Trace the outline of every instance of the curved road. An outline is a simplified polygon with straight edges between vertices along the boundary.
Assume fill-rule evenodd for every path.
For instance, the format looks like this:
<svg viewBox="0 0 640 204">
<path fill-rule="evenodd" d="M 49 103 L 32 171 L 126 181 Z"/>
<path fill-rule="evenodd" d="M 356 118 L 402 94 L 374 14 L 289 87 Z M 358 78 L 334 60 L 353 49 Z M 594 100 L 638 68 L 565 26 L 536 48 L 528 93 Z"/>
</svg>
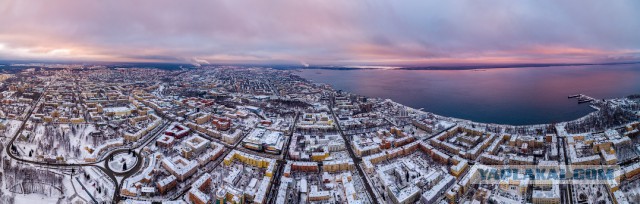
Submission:
<svg viewBox="0 0 640 204">
<path fill-rule="evenodd" d="M 119 184 L 115 175 L 116 173 L 110 170 L 106 164 L 107 168 L 96 165 L 97 164 L 105 161 L 110 157 L 117 153 L 124 151 L 128 151 L 128 149 L 118 149 L 107 154 L 107 156 L 96 162 L 80 163 L 76 164 L 72 163 L 52 163 L 36 161 L 24 159 L 13 154 L 11 148 L 19 134 L 23 131 L 29 119 L 40 102 L 44 93 L 40 95 L 40 96 L 33 107 L 29 111 L 18 130 L 15 133 L 7 145 L 6 150 L 6 154 L 13 159 L 17 161 L 31 164 L 41 166 L 49 167 L 53 166 L 58 167 L 83 167 L 92 166 L 101 170 L 112 180 L 116 187 L 112 201 L 115 203 L 120 200 L 120 190 L 122 183 Z M 137 149 L 136 156 L 139 157 L 135 167 L 126 172 L 117 174 L 118 176 L 123 176 L 123 180 L 129 177 L 140 169 L 142 162 L 139 148 L 147 145 L 151 139 L 157 137 L 158 133 L 170 123 L 164 123 L 155 129 L 153 133 L 148 135 L 155 135 L 146 137 L 146 140 L 136 147 L 131 147 L 131 149 Z"/>
</svg>

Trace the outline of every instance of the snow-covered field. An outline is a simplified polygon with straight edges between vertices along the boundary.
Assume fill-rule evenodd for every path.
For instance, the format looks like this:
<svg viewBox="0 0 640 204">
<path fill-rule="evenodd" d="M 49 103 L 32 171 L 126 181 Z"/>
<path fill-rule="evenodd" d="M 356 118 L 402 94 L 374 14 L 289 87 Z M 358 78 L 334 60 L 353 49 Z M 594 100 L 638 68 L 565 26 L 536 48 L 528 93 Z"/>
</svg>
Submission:
<svg viewBox="0 0 640 204">
<path fill-rule="evenodd" d="M 5 120 L 7 121 L 2 121 L 4 126 L 6 126 L 6 131 L 5 129 L 3 135 L 6 137 L 10 138 L 14 136 L 21 125 L 22 123 L 22 121 L 16 120 Z M 1 136 L 2 134 L 0 134 Z M 1 130 L 0 132 L 1 133 Z"/>
</svg>

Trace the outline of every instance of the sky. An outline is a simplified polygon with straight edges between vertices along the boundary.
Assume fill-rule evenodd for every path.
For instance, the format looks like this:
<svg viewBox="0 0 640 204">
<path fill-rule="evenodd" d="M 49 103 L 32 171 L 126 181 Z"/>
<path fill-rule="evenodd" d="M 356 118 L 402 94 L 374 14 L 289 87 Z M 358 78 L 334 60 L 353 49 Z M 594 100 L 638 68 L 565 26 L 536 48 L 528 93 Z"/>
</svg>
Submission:
<svg viewBox="0 0 640 204">
<path fill-rule="evenodd" d="M 366 65 L 387 66 L 419 66 L 473 64 L 553 63 L 591 63 L 640 61 L 640 1 L 634 0 L 603 1 L 599 0 L 525 0 L 521 1 L 505 0 L 319 0 L 222 0 L 212 1 L 190 0 L 173 1 L 163 0 L 75 0 L 40 1 L 36 0 L 0 0 L 0 60 L 43 60 L 121 62 L 170 62 L 202 64 L 272 64 L 362 66 Z"/>
</svg>

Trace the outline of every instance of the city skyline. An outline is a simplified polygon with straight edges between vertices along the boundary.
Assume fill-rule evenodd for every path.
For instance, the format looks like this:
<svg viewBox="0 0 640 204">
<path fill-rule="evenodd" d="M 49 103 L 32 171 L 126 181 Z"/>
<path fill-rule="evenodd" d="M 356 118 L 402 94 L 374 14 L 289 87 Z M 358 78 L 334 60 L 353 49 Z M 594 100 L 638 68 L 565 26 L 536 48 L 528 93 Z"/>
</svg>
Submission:
<svg viewBox="0 0 640 204">
<path fill-rule="evenodd" d="M 482 2 L 466 1 L 369 1 L 365 2 L 343 1 L 316 1 L 304 2 L 287 0 L 271 2 L 237 1 L 202 2 L 140 1 L 133 3 L 118 1 L 101 2 L 71 1 L 60 1 L 55 4 L 8 0 L 0 3 L 0 13 L 4 14 L 0 21 L 0 60 L 98 61 L 103 62 L 149 62 L 207 64 L 272 64 L 357 66 L 373 65 L 380 66 L 431 66 L 454 65 L 554 63 L 604 63 L 637 62 L 640 56 L 640 13 L 636 12 L 640 6 L 637 2 L 629 1 L 601 2 L 579 2 L 533 1 L 521 2 L 499 1 Z"/>
</svg>

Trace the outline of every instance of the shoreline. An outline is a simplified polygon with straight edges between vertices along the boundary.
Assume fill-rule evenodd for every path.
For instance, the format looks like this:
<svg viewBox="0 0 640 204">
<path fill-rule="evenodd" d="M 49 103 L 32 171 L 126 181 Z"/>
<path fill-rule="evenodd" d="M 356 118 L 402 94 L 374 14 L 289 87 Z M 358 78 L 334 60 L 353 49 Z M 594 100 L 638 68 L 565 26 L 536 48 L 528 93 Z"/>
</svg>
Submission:
<svg viewBox="0 0 640 204">
<path fill-rule="evenodd" d="M 467 119 L 447 116 L 442 115 L 417 109 L 397 102 L 392 99 L 388 98 L 379 98 L 366 96 L 364 97 L 373 98 L 384 101 L 388 101 L 398 106 L 404 107 L 411 111 L 426 115 L 431 114 L 437 118 L 446 119 L 450 121 L 461 122 L 465 122 L 474 124 L 495 125 L 501 126 L 503 127 L 507 126 L 516 127 L 523 127 L 546 126 L 554 124 L 552 123 L 542 123 L 534 124 L 518 125 L 499 123 L 493 123 L 479 122 Z M 600 110 L 591 103 L 590 102 L 589 107 L 594 110 L 587 114 L 575 119 L 562 121 L 555 123 L 556 124 L 565 124 L 569 122 L 579 121 L 594 114 L 599 112 Z M 334 91 L 333 85 L 324 83 L 315 82 L 299 75 L 295 75 L 302 78 L 312 83 L 320 84 L 324 84 L 330 86 Z M 360 95 L 361 94 L 353 93 L 352 94 Z"/>
<path fill-rule="evenodd" d="M 454 118 L 459 121 L 464 120 L 485 124 L 497 124 L 515 126 L 531 126 L 576 121 L 597 111 L 601 102 L 587 103 L 578 99 L 579 105 L 574 101 L 566 99 L 576 93 L 586 94 L 595 98 L 611 100 L 624 99 L 640 91 L 639 86 L 640 71 L 634 66 L 623 65 L 611 70 L 608 66 L 578 67 L 570 67 L 546 70 L 533 68 L 521 69 L 511 69 L 505 72 L 485 73 L 476 74 L 471 71 L 459 75 L 454 72 L 406 72 L 391 70 L 376 70 L 370 69 L 359 72 L 344 72 L 333 70 L 289 70 L 290 73 L 313 83 L 329 85 L 334 89 L 372 98 L 391 99 L 405 106 L 446 117 Z M 587 74 L 576 75 L 585 69 Z M 615 74 L 619 70 L 628 74 Z M 533 77 L 527 77 L 523 75 L 532 73 Z M 441 80 L 441 78 L 450 76 L 449 80 Z M 540 86 L 532 84 L 534 82 L 544 84 Z M 511 86 L 505 83 L 517 84 Z M 613 78 L 626 79 L 617 80 Z"/>
<path fill-rule="evenodd" d="M 430 114 L 434 115 L 436 118 L 449 120 L 449 121 L 458 123 L 460 122 L 464 122 L 473 124 L 496 125 L 501 127 L 505 127 L 509 126 L 514 127 L 533 127 L 553 125 L 553 123 L 530 124 L 526 125 L 514 125 L 510 124 L 492 123 L 487 123 L 474 121 L 466 119 L 452 117 L 440 115 L 435 113 L 425 111 L 416 109 L 412 107 L 401 104 L 390 99 L 384 99 L 395 104 L 396 105 L 404 107 L 411 111 L 420 113 L 425 115 Z M 563 121 L 554 124 L 561 124 L 565 124 L 569 122 L 579 121 L 584 119 L 598 112 L 600 110 L 594 109 L 595 110 L 579 118 L 573 120 Z"/>
<path fill-rule="evenodd" d="M 544 123 L 532 124 L 518 125 L 498 123 L 493 123 L 479 122 L 467 119 L 446 116 L 422 110 L 417 109 L 397 102 L 392 99 L 388 98 L 381 98 L 365 96 L 365 97 L 372 98 L 383 101 L 388 101 L 394 104 L 394 105 L 403 107 L 412 112 L 426 115 L 430 114 L 440 119 L 445 119 L 451 122 L 460 123 L 467 123 L 481 125 L 492 125 L 502 127 L 535 127 L 563 124 L 582 120 L 599 112 L 601 110 L 592 104 L 594 103 L 590 103 L 589 107 L 594 110 L 587 114 L 575 119 L 571 120 L 560 121 L 556 123 Z M 316 82 L 312 80 L 296 74 L 295 75 L 304 79 L 311 83 L 328 85 L 332 89 L 335 91 L 335 88 L 331 84 Z M 349 92 L 349 93 L 364 96 L 364 95 Z"/>
</svg>

